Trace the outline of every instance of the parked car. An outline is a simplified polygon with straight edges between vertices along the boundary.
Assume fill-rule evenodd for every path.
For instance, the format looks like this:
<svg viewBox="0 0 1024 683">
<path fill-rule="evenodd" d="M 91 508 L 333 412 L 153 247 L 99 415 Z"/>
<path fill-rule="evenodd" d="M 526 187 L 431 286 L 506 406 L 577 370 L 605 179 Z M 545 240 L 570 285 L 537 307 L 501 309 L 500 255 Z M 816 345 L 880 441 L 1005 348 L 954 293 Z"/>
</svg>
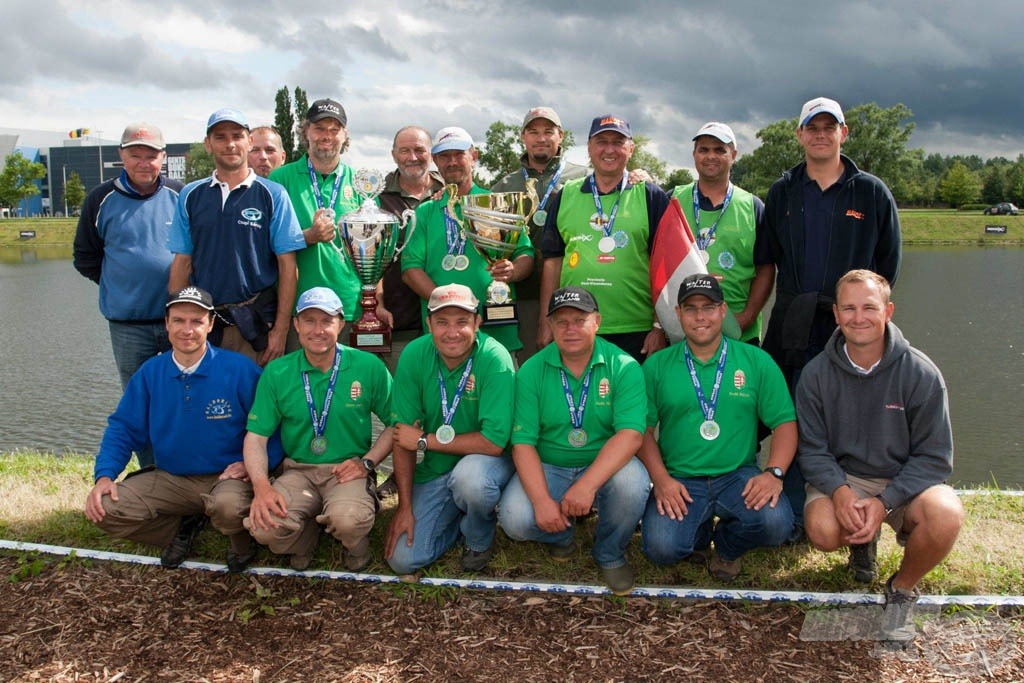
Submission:
<svg viewBox="0 0 1024 683">
<path fill-rule="evenodd" d="M 1018 215 L 1019 211 L 1017 206 L 1009 202 L 1001 202 L 1003 203 L 998 203 L 984 210 L 984 215 Z"/>
</svg>

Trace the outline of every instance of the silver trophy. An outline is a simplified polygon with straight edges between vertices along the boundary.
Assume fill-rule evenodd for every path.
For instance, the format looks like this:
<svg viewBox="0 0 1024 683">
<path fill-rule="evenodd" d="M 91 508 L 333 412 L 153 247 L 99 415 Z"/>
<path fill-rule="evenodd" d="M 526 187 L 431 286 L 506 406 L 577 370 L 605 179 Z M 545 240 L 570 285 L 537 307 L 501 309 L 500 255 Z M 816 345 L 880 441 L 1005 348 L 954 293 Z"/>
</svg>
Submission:
<svg viewBox="0 0 1024 683">
<path fill-rule="evenodd" d="M 391 332 L 388 326 L 376 316 L 376 287 L 384 272 L 395 260 L 407 243 L 415 228 L 415 211 L 406 209 L 400 218 L 379 208 L 374 201 L 384 188 L 384 178 L 378 170 L 360 169 L 353 178 L 353 188 L 364 200 L 359 208 L 342 216 L 338 226 L 343 255 L 352 265 L 361 283 L 361 300 L 362 316 L 353 324 L 350 334 L 350 345 L 373 353 L 385 353 L 391 350 Z"/>
<path fill-rule="evenodd" d="M 462 226 L 469 241 L 490 266 L 502 259 L 509 258 L 515 250 L 522 235 L 528 233 L 528 224 L 539 203 L 535 187 L 535 178 L 526 180 L 526 191 L 468 195 L 461 198 L 462 208 Z M 493 280 L 487 287 L 487 299 L 484 306 L 482 325 L 515 324 L 518 320 L 517 306 L 508 283 Z M 455 196 L 450 190 L 449 197 Z"/>
</svg>

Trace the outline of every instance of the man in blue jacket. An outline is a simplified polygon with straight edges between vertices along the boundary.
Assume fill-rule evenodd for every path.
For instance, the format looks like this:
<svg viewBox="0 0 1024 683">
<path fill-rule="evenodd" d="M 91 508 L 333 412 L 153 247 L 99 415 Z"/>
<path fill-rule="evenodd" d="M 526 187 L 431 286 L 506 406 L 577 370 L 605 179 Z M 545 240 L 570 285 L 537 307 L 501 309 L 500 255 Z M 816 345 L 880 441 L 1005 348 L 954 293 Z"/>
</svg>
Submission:
<svg viewBox="0 0 1024 683">
<path fill-rule="evenodd" d="M 87 496 L 85 517 L 112 536 L 164 548 L 160 563 L 170 569 L 184 562 L 201 523 L 179 531 L 179 520 L 188 515 L 208 515 L 214 527 L 229 538 L 228 571 L 242 571 L 255 556 L 257 546 L 242 525 L 253 495 L 241 457 L 246 423 L 260 373 L 258 366 L 243 355 L 214 347 L 206 341 L 213 324 L 213 302 L 209 293 L 191 285 L 170 295 L 166 304 L 165 324 L 173 351 L 152 358 L 132 377 L 115 412 L 111 415 L 96 458 L 93 488 Z M 119 483 L 115 482 L 136 449 L 150 440 L 156 464 L 133 473 Z M 276 468 L 282 456 L 278 440 L 268 464 Z"/>
</svg>

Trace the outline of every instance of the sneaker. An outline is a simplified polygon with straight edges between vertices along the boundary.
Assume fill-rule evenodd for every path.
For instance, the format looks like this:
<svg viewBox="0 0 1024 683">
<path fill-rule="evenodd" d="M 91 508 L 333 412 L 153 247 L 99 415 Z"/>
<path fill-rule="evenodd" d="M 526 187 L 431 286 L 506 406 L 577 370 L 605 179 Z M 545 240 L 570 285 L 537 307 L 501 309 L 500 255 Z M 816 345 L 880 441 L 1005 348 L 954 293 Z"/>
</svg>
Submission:
<svg viewBox="0 0 1024 683">
<path fill-rule="evenodd" d="M 604 581 L 614 594 L 618 596 L 628 596 L 632 591 L 634 583 L 633 571 L 628 563 L 621 566 L 612 568 L 601 568 L 602 577 Z"/>
<path fill-rule="evenodd" d="M 567 544 L 562 545 L 552 544 L 548 545 L 549 556 L 553 561 L 561 563 L 572 561 L 576 554 L 576 546 L 574 540 L 570 540 Z"/>
<path fill-rule="evenodd" d="M 888 643 L 904 647 L 916 638 L 916 627 L 912 620 L 914 608 L 920 594 L 916 588 L 911 591 L 892 587 L 895 574 L 886 581 L 884 588 L 885 603 L 880 626 L 880 639 Z"/>
<path fill-rule="evenodd" d="M 358 573 L 366 569 L 372 561 L 372 555 L 369 549 L 369 543 L 367 542 L 362 552 L 358 552 L 346 551 L 345 556 L 345 565 L 347 570 Z"/>
<path fill-rule="evenodd" d="M 851 545 L 848 566 L 853 571 L 855 581 L 867 584 L 874 582 L 878 578 L 877 547 L 878 537 L 867 543 Z"/>
<path fill-rule="evenodd" d="M 715 578 L 725 583 L 729 583 L 736 579 L 742 568 L 742 560 L 739 558 L 732 560 L 726 560 L 720 557 L 717 553 L 713 553 L 710 557 L 708 563 L 708 569 L 710 574 Z"/>
<path fill-rule="evenodd" d="M 467 547 L 461 559 L 461 567 L 464 572 L 476 573 L 484 570 L 492 559 L 494 554 L 493 545 L 482 551 L 476 551 Z"/>
<path fill-rule="evenodd" d="M 178 530 L 175 536 L 162 552 L 160 560 L 163 567 L 168 568 L 175 568 L 181 565 L 189 555 L 195 537 L 205 526 L 207 518 L 203 515 L 189 515 L 181 518 Z"/>
<path fill-rule="evenodd" d="M 313 554 L 296 553 L 289 556 L 289 564 L 291 568 L 296 571 L 305 571 L 310 565 L 313 558 Z"/>
<path fill-rule="evenodd" d="M 255 558 L 259 549 L 259 545 L 250 538 L 250 542 L 246 548 L 244 543 L 232 543 L 228 550 L 226 563 L 227 565 L 228 573 L 239 573 L 245 570 Z"/>
<path fill-rule="evenodd" d="M 387 477 L 385 481 L 377 486 L 377 494 L 380 499 L 388 498 L 397 494 L 397 484 L 393 473 Z"/>
<path fill-rule="evenodd" d="M 795 523 L 788 538 L 785 540 L 783 545 L 788 546 L 794 546 L 802 544 L 806 542 L 807 538 L 804 526 L 801 524 Z"/>
</svg>

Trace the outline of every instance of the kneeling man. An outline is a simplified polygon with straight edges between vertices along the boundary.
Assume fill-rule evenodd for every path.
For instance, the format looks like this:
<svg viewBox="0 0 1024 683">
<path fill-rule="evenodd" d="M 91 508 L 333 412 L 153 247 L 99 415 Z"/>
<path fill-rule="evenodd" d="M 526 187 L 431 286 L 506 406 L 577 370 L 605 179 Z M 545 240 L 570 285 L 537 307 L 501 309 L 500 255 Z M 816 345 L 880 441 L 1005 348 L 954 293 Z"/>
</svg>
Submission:
<svg viewBox="0 0 1024 683">
<path fill-rule="evenodd" d="M 654 354 L 643 367 L 648 397 L 647 427 L 640 455 L 650 474 L 654 486 L 642 524 L 643 551 L 654 563 L 665 565 L 684 559 L 708 563 L 709 572 L 721 581 L 733 581 L 741 570 L 741 556 L 755 547 L 776 546 L 788 539 L 793 525 L 793 512 L 782 492 L 782 481 L 795 456 L 798 438 L 794 407 L 781 371 L 767 353 L 752 345 L 725 338 L 721 330 L 727 311 L 719 281 L 711 274 L 690 275 L 681 282 L 676 311 L 686 336 L 685 341 Z M 757 429 L 759 420 L 773 430 L 770 455 L 763 471 L 757 467 Z M 715 553 L 708 552 L 713 538 Z"/>
<path fill-rule="evenodd" d="M 904 643 L 914 637 L 909 615 L 918 595 L 916 584 L 950 552 L 964 520 L 964 509 L 953 489 L 943 483 L 952 472 L 953 445 L 945 382 L 939 370 L 926 355 L 911 346 L 891 320 L 894 309 L 888 282 L 881 276 L 865 269 L 847 272 L 837 283 L 833 311 L 838 327 L 822 352 L 805 367 L 797 388 L 796 403 L 800 425 L 799 464 L 808 484 L 805 517 L 807 536 L 818 549 L 831 551 L 848 545 L 862 553 L 873 545 L 883 522 L 891 525 L 905 549 L 899 570 L 885 582 L 886 609 L 882 638 Z"/>
</svg>

